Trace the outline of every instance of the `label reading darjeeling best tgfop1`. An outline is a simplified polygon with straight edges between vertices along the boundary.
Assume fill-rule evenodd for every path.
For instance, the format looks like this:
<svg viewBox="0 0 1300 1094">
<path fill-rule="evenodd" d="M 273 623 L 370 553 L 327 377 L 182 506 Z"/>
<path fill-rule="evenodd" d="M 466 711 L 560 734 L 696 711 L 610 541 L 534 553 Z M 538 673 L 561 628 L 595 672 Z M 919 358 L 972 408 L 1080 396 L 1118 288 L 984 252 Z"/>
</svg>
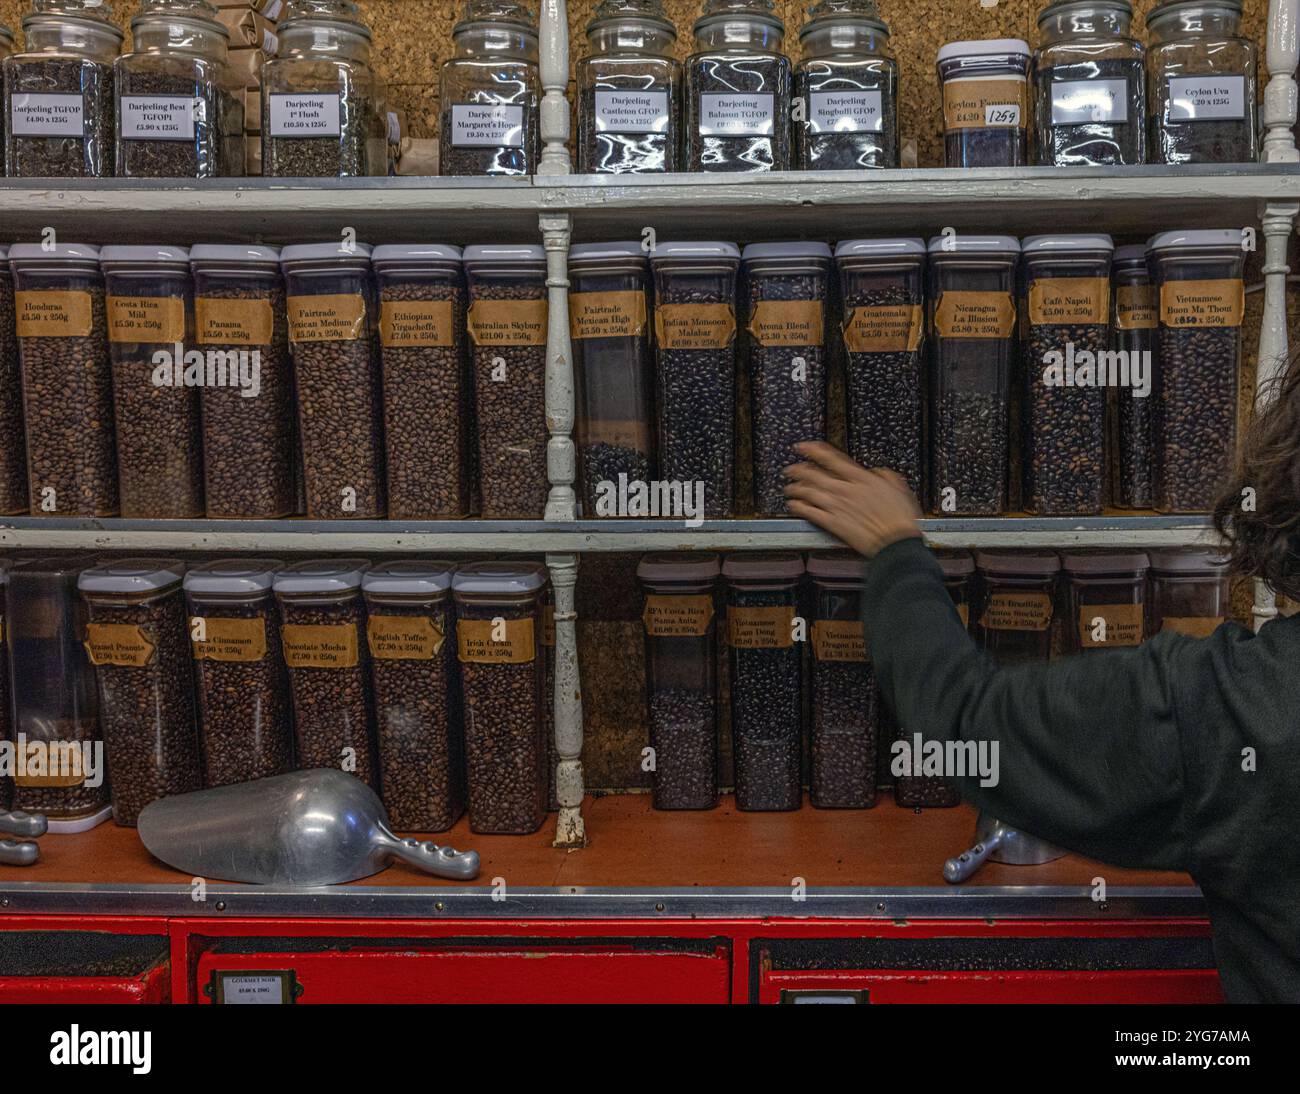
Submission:
<svg viewBox="0 0 1300 1094">
<path fill-rule="evenodd" d="M 271 94 L 269 98 L 269 135 L 273 137 L 294 138 L 321 137 L 340 137 L 340 96 L 336 94 Z"/>
<path fill-rule="evenodd" d="M 83 137 L 83 97 L 79 94 L 55 93 L 12 94 L 10 114 L 10 133 L 16 137 Z"/>
<path fill-rule="evenodd" d="M 194 139 L 196 113 L 202 114 L 203 102 L 192 97 L 122 95 L 119 101 L 119 137 L 126 140 L 165 140 L 186 141 Z"/>
<path fill-rule="evenodd" d="M 860 90 L 858 91 L 814 92 L 809 94 L 808 113 L 808 129 L 813 134 L 833 133 L 882 132 L 884 124 L 881 92 L 877 90 Z"/>
<path fill-rule="evenodd" d="M 721 137 L 770 136 L 774 134 L 774 95 L 770 93 L 704 93 L 700 95 L 699 135 Z"/>
<path fill-rule="evenodd" d="M 666 133 L 669 126 L 669 94 L 665 91 L 596 90 L 595 95 L 595 127 L 597 132 L 622 133 Z"/>
</svg>

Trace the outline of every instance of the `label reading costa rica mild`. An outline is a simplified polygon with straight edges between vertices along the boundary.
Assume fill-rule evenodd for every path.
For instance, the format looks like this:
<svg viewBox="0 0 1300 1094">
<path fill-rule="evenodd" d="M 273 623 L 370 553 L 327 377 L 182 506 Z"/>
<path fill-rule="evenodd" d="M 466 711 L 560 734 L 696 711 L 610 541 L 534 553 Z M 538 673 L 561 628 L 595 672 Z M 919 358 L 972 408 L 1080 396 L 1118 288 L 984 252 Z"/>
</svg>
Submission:
<svg viewBox="0 0 1300 1094">
<path fill-rule="evenodd" d="M 184 301 L 178 297 L 131 297 L 109 296 L 107 302 L 109 341 L 116 343 L 174 343 L 183 341 L 185 333 L 185 316 Z"/>
</svg>

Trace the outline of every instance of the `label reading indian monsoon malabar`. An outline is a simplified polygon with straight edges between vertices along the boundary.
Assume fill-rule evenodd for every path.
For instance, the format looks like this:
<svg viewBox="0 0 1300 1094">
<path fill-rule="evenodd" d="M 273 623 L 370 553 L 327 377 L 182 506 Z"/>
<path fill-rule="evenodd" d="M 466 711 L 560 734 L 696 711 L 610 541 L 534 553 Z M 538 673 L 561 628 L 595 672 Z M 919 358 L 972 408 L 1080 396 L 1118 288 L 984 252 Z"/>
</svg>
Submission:
<svg viewBox="0 0 1300 1094">
<path fill-rule="evenodd" d="M 730 646 L 740 649 L 785 649 L 794 645 L 793 626 L 795 611 L 794 606 L 770 606 L 766 607 L 728 607 L 728 629 Z"/>
<path fill-rule="evenodd" d="M 661 349 L 683 350 L 721 349 L 729 345 L 735 333 L 735 315 L 731 304 L 684 304 L 659 304 L 654 311 L 657 341 Z"/>
<path fill-rule="evenodd" d="M 291 668 L 322 668 L 335 669 L 356 667 L 359 662 L 357 627 L 352 623 L 340 624 L 283 624 L 280 630 L 286 664 Z"/>
<path fill-rule="evenodd" d="M 597 90 L 595 94 L 595 127 L 597 132 L 624 133 L 662 133 L 667 131 L 670 119 L 669 108 L 669 94 L 665 91 Z"/>
<path fill-rule="evenodd" d="M 852 353 L 914 352 L 920 344 L 923 324 L 923 308 L 919 303 L 852 308 L 844 324 L 844 339 L 846 348 Z"/>
<path fill-rule="evenodd" d="M 453 104 L 452 109 L 452 145 L 456 147 L 501 147 L 522 148 L 524 144 L 524 110 L 522 106 L 503 104 Z"/>
<path fill-rule="evenodd" d="M 1240 279 L 1215 279 L 1190 281 L 1166 281 L 1160 287 L 1160 320 L 1166 327 L 1203 327 L 1224 328 L 1241 326 L 1244 313 L 1244 282 Z"/>
<path fill-rule="evenodd" d="M 823 340 L 824 308 L 820 301 L 763 300 L 755 303 L 748 329 L 751 336 L 761 345 L 769 347 L 820 347 Z"/>
<path fill-rule="evenodd" d="M 294 342 L 353 341 L 361 339 L 366 334 L 365 301 L 361 294 L 323 294 L 313 295 L 288 296 L 287 301 L 290 340 Z"/>
<path fill-rule="evenodd" d="M 1142 643 L 1144 625 L 1143 604 L 1118 604 L 1114 605 L 1080 605 L 1078 623 L 1081 644 L 1084 649 L 1126 647 L 1136 646 Z"/>
<path fill-rule="evenodd" d="M 371 656 L 378 660 L 431 660 L 441 651 L 445 638 L 444 633 L 432 617 L 407 615 L 369 615 L 367 621 L 367 638 Z"/>
<path fill-rule="evenodd" d="M 535 628 L 533 618 L 493 620 L 457 620 L 458 660 L 464 663 L 498 664 L 532 662 L 536 656 Z"/>
<path fill-rule="evenodd" d="M 92 303 L 90 293 L 81 291 L 43 290 L 24 290 L 15 293 L 16 321 L 16 332 L 19 337 L 43 338 L 88 337 L 92 328 Z"/>
<path fill-rule="evenodd" d="M 153 660 L 156 647 L 139 625 L 127 624 L 88 623 L 85 645 L 92 663 L 97 666 L 108 665 L 127 667 L 145 667 Z"/>
<path fill-rule="evenodd" d="M 400 301 L 384 300 L 380 306 L 380 328 L 381 344 L 386 347 L 450 347 L 455 345 L 453 301 Z"/>
<path fill-rule="evenodd" d="M 936 333 L 945 338 L 993 339 L 1010 337 L 1014 330 L 1016 314 L 1015 305 L 1009 293 L 982 291 L 944 291 L 941 296 L 935 310 L 934 324 Z"/>
<path fill-rule="evenodd" d="M 472 304 L 467 315 L 467 328 L 472 339 L 479 345 L 510 346 L 545 345 L 547 340 L 548 302 L 544 299 L 534 300 L 479 300 Z"/>
<path fill-rule="evenodd" d="M 1028 301 L 1030 323 L 1037 325 L 1065 325 L 1070 324 L 1103 325 L 1108 321 L 1109 305 L 1109 281 L 1106 277 L 1091 278 L 1039 278 L 1031 283 Z"/>
<path fill-rule="evenodd" d="M 845 620 L 821 620 L 814 622 L 812 629 L 812 645 L 815 658 L 819 661 L 864 662 L 868 661 L 863 624 L 859 621 Z"/>
<path fill-rule="evenodd" d="M 808 107 L 808 129 L 813 134 L 829 133 L 882 132 L 884 124 L 881 90 L 855 90 L 857 91 L 810 92 Z"/>
<path fill-rule="evenodd" d="M 194 659 L 222 662 L 259 662 L 265 658 L 267 648 L 265 619 L 259 618 L 191 617 L 189 622 Z M 201 641 L 196 635 L 200 632 L 204 635 Z"/>
<path fill-rule="evenodd" d="M 109 341 L 116 343 L 175 343 L 183 340 L 185 333 L 185 316 L 184 301 L 179 297 L 130 297 L 108 296 L 107 309 Z"/>
<path fill-rule="evenodd" d="M 1116 327 L 1122 330 L 1155 329 L 1158 317 L 1155 288 L 1153 285 L 1124 285 L 1116 287 Z"/>
<path fill-rule="evenodd" d="M 733 137 L 738 136 L 771 136 L 774 131 L 774 96 L 770 93 L 701 93 L 700 98 L 698 130 L 701 136 Z"/>
<path fill-rule="evenodd" d="M 991 77 L 947 80 L 943 86 L 945 128 L 952 130 L 970 128 L 1024 128 L 1027 110 L 1027 81 L 1022 78 Z"/>
<path fill-rule="evenodd" d="M 269 136 L 281 138 L 340 137 L 340 95 L 332 94 L 269 94 Z"/>
<path fill-rule="evenodd" d="M 652 595 L 647 595 L 642 617 L 647 635 L 655 637 L 699 637 L 706 634 L 714 615 L 713 598 L 707 594 L 693 595 Z"/>
<path fill-rule="evenodd" d="M 637 290 L 622 291 L 575 293 L 570 295 L 570 321 L 572 337 L 578 339 L 639 337 L 644 332 L 647 318 L 646 293 Z"/>
<path fill-rule="evenodd" d="M 1045 631 L 1052 620 L 1053 608 L 1051 596 L 1044 592 L 1014 592 L 998 591 L 991 594 L 980 620 L 980 625 L 989 630 L 1028 631 Z"/>
</svg>

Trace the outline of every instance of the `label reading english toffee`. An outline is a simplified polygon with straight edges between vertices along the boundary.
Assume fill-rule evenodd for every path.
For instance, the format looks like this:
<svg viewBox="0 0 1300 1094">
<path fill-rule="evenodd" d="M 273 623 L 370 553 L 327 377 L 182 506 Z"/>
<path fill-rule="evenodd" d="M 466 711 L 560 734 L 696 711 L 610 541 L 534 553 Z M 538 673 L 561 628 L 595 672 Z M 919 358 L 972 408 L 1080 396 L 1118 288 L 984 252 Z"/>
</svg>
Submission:
<svg viewBox="0 0 1300 1094">
<path fill-rule="evenodd" d="M 727 348 L 735 335 L 735 315 L 731 304 L 685 304 L 659 304 L 655 310 L 655 323 L 657 340 L 660 348 L 668 350 L 702 350 Z"/>
<path fill-rule="evenodd" d="M 1051 596 L 1044 592 L 1019 592 L 997 591 L 991 594 L 980 620 L 981 625 L 987 630 L 1010 631 L 1043 631 L 1048 629 L 1052 620 L 1053 608 Z"/>
<path fill-rule="evenodd" d="M 644 333 L 647 319 L 646 294 L 640 290 L 576 293 L 570 295 L 570 321 L 572 338 L 579 339 L 639 337 Z"/>
<path fill-rule="evenodd" d="M 847 350 L 852 353 L 914 352 L 920 344 L 923 324 L 923 308 L 919 303 L 851 308 L 844 325 L 844 339 Z"/>
<path fill-rule="evenodd" d="M 283 624 L 280 630 L 286 665 L 291 668 L 339 669 L 356 667 L 359 662 L 357 629 L 354 623 L 339 624 Z"/>
<path fill-rule="evenodd" d="M 1167 281 L 1160 286 L 1160 322 L 1169 327 L 1198 327 L 1225 328 L 1241 326 L 1244 313 L 1244 283 L 1240 278 L 1185 281 Z"/>
<path fill-rule="evenodd" d="M 480 300 L 473 303 L 468 312 L 467 325 L 470 336 L 476 344 L 491 346 L 538 346 L 547 344 L 548 302 L 544 299 L 533 300 Z"/>
<path fill-rule="evenodd" d="M 647 635 L 653 637 L 699 637 L 706 634 L 714 616 L 714 599 L 707 594 L 691 595 L 652 595 L 647 595 L 642 617 Z"/>
<path fill-rule="evenodd" d="M 823 340 L 824 310 L 821 301 L 799 301 L 766 300 L 755 303 L 748 328 L 749 334 L 761 345 L 769 347 L 820 347 Z"/>
<path fill-rule="evenodd" d="M 371 656 L 378 660 L 432 660 L 442 649 L 445 639 L 444 632 L 430 616 L 369 615 L 367 622 L 367 639 Z"/>
<path fill-rule="evenodd" d="M 1081 646 L 1086 649 L 1130 647 L 1139 645 L 1143 639 L 1143 604 L 1117 604 L 1113 605 L 1080 605 L 1078 623 Z"/>
<path fill-rule="evenodd" d="M 55 338 L 88 337 L 92 329 L 92 299 L 87 291 L 25 290 L 14 293 L 16 312 L 16 333 L 19 338 Z"/>
<path fill-rule="evenodd" d="M 259 662 L 265 658 L 267 650 L 265 619 L 259 618 L 191 617 L 189 622 L 194 659 L 222 662 Z M 194 637 L 200 623 L 204 639 Z"/>
<path fill-rule="evenodd" d="M 1090 278 L 1038 278 L 1031 283 L 1028 296 L 1029 321 L 1035 325 L 1103 325 L 1107 323 L 1109 310 L 1109 282 L 1106 277 Z"/>
<path fill-rule="evenodd" d="M 185 333 L 185 312 L 183 299 L 179 297 L 130 297 L 108 296 L 107 301 L 108 335 L 111 343 L 163 343 L 170 344 L 183 341 Z"/>
<path fill-rule="evenodd" d="M 332 294 L 289 296 L 287 300 L 290 339 L 294 342 L 353 341 L 363 338 L 366 333 L 366 310 L 364 297 L 360 294 Z"/>
<path fill-rule="evenodd" d="M 519 619 L 491 620 L 458 620 L 456 628 L 458 644 L 458 660 L 463 663 L 494 664 L 515 664 L 532 662 L 536 656 L 534 621 L 530 618 Z"/>
<path fill-rule="evenodd" d="M 195 303 L 196 341 L 200 344 L 263 346 L 271 344 L 274 330 L 274 317 L 270 299 L 229 299 L 197 297 Z"/>
<path fill-rule="evenodd" d="M 133 624 L 88 623 L 85 646 L 92 663 L 97 666 L 109 665 L 123 667 L 146 667 L 153 660 L 156 648 L 141 626 Z"/>
<path fill-rule="evenodd" d="M 380 330 L 381 344 L 386 347 L 451 347 L 455 345 L 453 301 L 386 301 L 380 304 Z"/>
<path fill-rule="evenodd" d="M 934 322 L 936 334 L 943 338 L 966 339 L 996 339 L 1009 338 L 1015 329 L 1016 307 L 1009 293 L 990 291 L 945 291 L 941 295 L 935 309 Z"/>
<path fill-rule="evenodd" d="M 740 649 L 784 649 L 794 646 L 793 627 L 796 609 L 792 606 L 769 606 L 765 607 L 728 607 L 728 629 L 730 646 Z"/>
</svg>

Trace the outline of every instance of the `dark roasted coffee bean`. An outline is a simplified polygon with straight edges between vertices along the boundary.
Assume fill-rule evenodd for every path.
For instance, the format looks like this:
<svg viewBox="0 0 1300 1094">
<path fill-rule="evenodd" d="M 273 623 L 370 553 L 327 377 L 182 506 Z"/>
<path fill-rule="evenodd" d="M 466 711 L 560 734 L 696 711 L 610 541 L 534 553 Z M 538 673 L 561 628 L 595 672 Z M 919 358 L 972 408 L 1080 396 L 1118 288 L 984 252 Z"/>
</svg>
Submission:
<svg viewBox="0 0 1300 1094">
<path fill-rule="evenodd" d="M 879 703 L 874 671 L 868 662 L 818 660 L 813 663 L 812 691 L 813 695 L 810 746 L 811 769 L 809 781 L 811 802 L 817 808 L 865 808 L 874 805 L 876 796 L 876 763 Z"/>
<path fill-rule="evenodd" d="M 1008 418 L 1007 404 L 995 394 L 976 391 L 948 391 L 939 402 L 933 433 L 933 483 L 934 509 L 944 515 L 999 515 L 1005 507 Z M 944 491 L 948 488 L 955 490 L 955 509 L 943 508 Z"/>
<path fill-rule="evenodd" d="M 717 714 L 713 695 L 682 688 L 664 688 L 651 693 L 649 703 L 651 745 L 655 751 L 655 768 L 653 786 L 653 801 L 655 809 L 711 809 L 717 804 Z"/>
<path fill-rule="evenodd" d="M 1152 398 L 1156 400 L 1158 508 L 1167 512 L 1208 512 L 1230 470 L 1235 448 L 1240 328 L 1172 327 L 1161 325 L 1159 332 L 1160 365 L 1157 388 Z"/>
</svg>

